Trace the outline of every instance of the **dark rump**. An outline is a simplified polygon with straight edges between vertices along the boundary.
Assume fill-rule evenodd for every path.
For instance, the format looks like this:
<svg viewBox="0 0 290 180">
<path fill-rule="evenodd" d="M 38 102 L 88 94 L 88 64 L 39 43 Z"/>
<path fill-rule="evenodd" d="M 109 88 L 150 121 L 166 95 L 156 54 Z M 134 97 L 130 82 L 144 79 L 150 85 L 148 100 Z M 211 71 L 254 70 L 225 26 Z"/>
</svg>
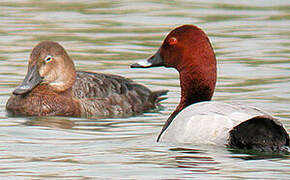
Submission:
<svg viewBox="0 0 290 180">
<path fill-rule="evenodd" d="M 240 124 L 235 127 L 230 131 L 229 146 L 234 148 L 252 150 L 263 152 L 282 152 L 288 149 L 284 147 L 289 147 L 289 135 L 280 123 L 275 119 L 270 117 L 264 116 L 257 116 L 246 121 Z"/>
</svg>

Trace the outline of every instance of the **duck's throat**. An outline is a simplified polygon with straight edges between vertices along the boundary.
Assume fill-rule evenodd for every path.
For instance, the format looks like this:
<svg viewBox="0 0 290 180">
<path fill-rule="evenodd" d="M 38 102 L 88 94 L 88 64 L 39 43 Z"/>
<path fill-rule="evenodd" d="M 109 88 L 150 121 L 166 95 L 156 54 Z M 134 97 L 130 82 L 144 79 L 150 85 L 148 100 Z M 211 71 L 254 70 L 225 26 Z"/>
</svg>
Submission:
<svg viewBox="0 0 290 180">
<path fill-rule="evenodd" d="M 182 109 L 192 104 L 204 101 L 210 101 L 213 95 L 215 87 L 216 81 L 216 77 L 215 73 L 210 76 L 209 75 L 211 74 L 202 74 L 197 71 L 197 73 L 190 73 L 190 71 L 185 71 L 180 73 L 180 77 L 181 95 L 181 101 L 180 99 L 179 109 Z"/>
<path fill-rule="evenodd" d="M 63 92 L 70 88 L 74 85 L 76 78 L 76 72 L 69 72 L 67 73 L 63 73 L 59 75 L 57 79 L 53 81 L 48 83 L 55 92 Z"/>
</svg>

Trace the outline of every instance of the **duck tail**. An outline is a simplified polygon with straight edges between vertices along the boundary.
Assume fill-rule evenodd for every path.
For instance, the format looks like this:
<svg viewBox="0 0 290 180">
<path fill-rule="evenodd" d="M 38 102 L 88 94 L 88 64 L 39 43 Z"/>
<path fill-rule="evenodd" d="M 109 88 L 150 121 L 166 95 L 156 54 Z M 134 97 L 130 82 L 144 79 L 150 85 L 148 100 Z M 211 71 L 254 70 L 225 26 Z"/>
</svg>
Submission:
<svg viewBox="0 0 290 180">
<path fill-rule="evenodd" d="M 268 116 L 257 116 L 250 119 L 236 126 L 230 131 L 229 144 L 230 147 L 241 149 L 258 151 L 260 152 L 283 153 L 289 153 L 289 135 L 280 122 L 276 119 L 272 117 Z"/>
<path fill-rule="evenodd" d="M 155 103 L 155 104 L 159 104 L 159 102 L 164 100 L 168 98 L 166 97 L 160 97 L 166 95 L 167 95 L 168 91 L 169 90 L 161 90 L 157 91 L 153 91 L 150 97 L 151 101 Z"/>
</svg>

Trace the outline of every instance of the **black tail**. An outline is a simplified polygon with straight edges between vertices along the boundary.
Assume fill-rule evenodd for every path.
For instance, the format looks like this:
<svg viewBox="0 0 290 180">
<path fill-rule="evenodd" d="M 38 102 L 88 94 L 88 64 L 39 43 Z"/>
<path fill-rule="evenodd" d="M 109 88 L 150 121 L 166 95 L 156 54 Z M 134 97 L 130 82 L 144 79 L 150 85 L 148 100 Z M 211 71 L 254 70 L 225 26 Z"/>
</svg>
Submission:
<svg viewBox="0 0 290 180">
<path fill-rule="evenodd" d="M 229 143 L 230 147 L 242 149 L 253 150 L 261 152 L 276 152 L 278 153 L 287 151 L 287 148 L 289 151 L 289 135 L 283 127 L 281 123 L 280 123 L 275 119 L 271 117 L 265 116 L 257 116 L 246 121 L 238 125 L 231 130 L 230 133 Z"/>
</svg>

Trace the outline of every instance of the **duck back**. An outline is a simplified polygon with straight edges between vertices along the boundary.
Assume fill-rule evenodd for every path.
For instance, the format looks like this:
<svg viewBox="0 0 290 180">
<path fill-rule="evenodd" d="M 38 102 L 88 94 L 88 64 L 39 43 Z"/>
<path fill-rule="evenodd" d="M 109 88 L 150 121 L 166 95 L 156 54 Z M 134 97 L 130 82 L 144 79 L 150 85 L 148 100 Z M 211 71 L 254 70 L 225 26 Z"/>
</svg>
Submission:
<svg viewBox="0 0 290 180">
<path fill-rule="evenodd" d="M 82 114 L 86 116 L 111 117 L 119 117 L 130 116 L 136 114 L 152 109 L 159 105 L 159 101 L 165 99 L 159 97 L 164 95 L 168 92 L 167 90 L 161 91 L 157 91 L 153 92 L 149 89 L 142 85 L 138 84 L 131 80 L 117 75 L 97 73 L 78 71 L 76 81 L 73 87 L 73 94 L 76 99 L 80 102 Z"/>
</svg>

